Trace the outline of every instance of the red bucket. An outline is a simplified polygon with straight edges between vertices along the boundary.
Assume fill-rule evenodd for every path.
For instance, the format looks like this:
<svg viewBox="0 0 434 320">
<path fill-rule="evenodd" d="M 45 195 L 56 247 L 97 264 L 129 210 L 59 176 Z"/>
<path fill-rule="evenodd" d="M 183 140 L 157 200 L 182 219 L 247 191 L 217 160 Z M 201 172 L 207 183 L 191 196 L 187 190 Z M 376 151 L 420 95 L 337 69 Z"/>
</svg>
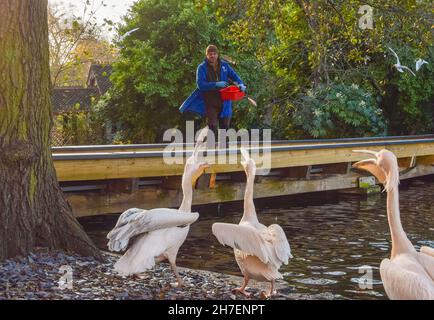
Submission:
<svg viewBox="0 0 434 320">
<path fill-rule="evenodd" d="M 234 101 L 242 99 L 245 95 L 245 93 L 239 89 L 239 87 L 234 85 L 230 85 L 232 86 L 229 86 L 220 90 L 220 95 L 222 100 L 230 100 Z"/>
</svg>

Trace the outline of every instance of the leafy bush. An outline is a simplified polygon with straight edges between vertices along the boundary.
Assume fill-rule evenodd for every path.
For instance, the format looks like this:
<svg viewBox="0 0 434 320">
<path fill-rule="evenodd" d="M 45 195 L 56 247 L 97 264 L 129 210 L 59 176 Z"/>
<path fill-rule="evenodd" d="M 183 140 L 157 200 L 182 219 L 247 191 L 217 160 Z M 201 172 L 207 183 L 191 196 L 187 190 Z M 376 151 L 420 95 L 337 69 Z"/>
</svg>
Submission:
<svg viewBox="0 0 434 320">
<path fill-rule="evenodd" d="M 52 132 L 52 144 L 56 146 L 71 145 L 88 145 L 104 143 L 104 133 L 103 128 L 100 124 L 96 122 L 94 109 L 92 107 L 90 111 L 83 110 L 78 103 L 72 109 L 57 116 L 54 120 Z"/>
<path fill-rule="evenodd" d="M 322 86 L 313 91 L 308 91 L 307 94 L 299 96 L 295 103 L 293 111 L 293 120 L 295 125 L 299 127 L 307 136 L 311 136 L 317 138 L 337 138 L 362 136 L 385 135 L 386 131 L 386 124 L 381 110 L 377 105 L 375 98 L 356 84 L 349 85 L 341 84 L 334 84 L 329 86 Z"/>
</svg>

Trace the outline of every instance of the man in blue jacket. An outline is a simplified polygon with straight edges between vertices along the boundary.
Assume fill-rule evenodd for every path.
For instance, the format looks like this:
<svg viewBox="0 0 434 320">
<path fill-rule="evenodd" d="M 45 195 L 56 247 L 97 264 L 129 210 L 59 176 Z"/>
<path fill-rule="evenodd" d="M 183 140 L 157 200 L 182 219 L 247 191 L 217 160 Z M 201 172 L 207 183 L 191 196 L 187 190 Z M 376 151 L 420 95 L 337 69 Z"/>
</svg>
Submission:
<svg viewBox="0 0 434 320">
<path fill-rule="evenodd" d="M 217 125 L 221 129 L 229 129 L 230 121 L 232 114 L 232 102 L 229 100 L 221 101 L 219 90 L 229 85 L 228 81 L 236 82 L 242 91 L 246 91 L 246 87 L 240 78 L 226 61 L 220 59 L 217 47 L 214 45 L 209 45 L 206 49 L 206 59 L 198 66 L 196 74 L 196 80 L 197 88 L 184 102 L 179 109 L 182 112 L 192 112 L 207 117 L 208 125 L 210 129 L 214 132 L 215 137 L 217 137 Z"/>
</svg>

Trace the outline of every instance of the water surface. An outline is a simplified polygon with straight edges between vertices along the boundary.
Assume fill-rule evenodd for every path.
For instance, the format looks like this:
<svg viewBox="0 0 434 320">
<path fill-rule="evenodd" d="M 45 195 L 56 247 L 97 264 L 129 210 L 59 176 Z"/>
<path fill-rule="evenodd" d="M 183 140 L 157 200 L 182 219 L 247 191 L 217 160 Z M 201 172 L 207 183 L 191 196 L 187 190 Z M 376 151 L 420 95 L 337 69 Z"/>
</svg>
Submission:
<svg viewBox="0 0 434 320">
<path fill-rule="evenodd" d="M 335 192 L 325 192 L 276 198 L 255 200 L 258 218 L 265 225 L 276 223 L 282 226 L 288 238 L 294 258 L 280 270 L 288 287 L 280 291 L 284 294 L 297 293 L 320 299 L 386 299 L 385 293 L 380 278 L 379 267 L 381 260 L 390 256 L 390 234 L 386 214 L 386 193 L 364 196 L 351 196 Z M 238 223 L 242 216 L 242 202 L 236 203 L 196 207 L 192 209 L 201 213 L 199 220 L 191 226 L 189 235 L 179 252 L 177 262 L 179 266 L 214 271 L 237 275 L 241 275 L 234 258 L 232 249 L 219 244 L 211 232 L 211 227 L 214 222 Z M 404 182 L 400 184 L 400 203 L 402 224 L 410 240 L 417 249 L 422 245 L 434 246 L 434 178 L 432 176 Z M 117 216 L 97 216 L 79 220 L 99 247 L 106 250 L 106 235 L 116 222 Z M 372 280 L 367 281 L 368 275 L 372 273 Z"/>
</svg>

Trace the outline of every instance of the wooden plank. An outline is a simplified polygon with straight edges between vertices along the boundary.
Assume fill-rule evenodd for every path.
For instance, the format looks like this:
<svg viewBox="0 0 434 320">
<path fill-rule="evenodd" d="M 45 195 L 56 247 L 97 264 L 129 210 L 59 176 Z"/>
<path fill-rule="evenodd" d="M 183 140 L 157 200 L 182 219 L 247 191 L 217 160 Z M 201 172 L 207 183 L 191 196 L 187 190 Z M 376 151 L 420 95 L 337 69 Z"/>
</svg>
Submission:
<svg viewBox="0 0 434 320">
<path fill-rule="evenodd" d="M 335 163 L 331 164 L 319 165 L 321 167 L 323 175 L 324 174 L 344 174 L 348 173 L 351 167 L 352 166 L 348 163 Z"/>
<path fill-rule="evenodd" d="M 178 157 L 179 164 L 173 164 L 169 165 L 165 164 L 162 157 L 136 157 L 132 158 L 110 159 L 63 160 L 55 160 L 54 163 L 59 181 L 73 181 L 117 179 L 144 177 L 153 177 L 182 175 L 184 167 L 183 162 L 183 157 Z M 271 168 L 283 168 L 304 166 L 311 165 L 321 165 L 338 163 L 343 162 L 353 162 L 368 158 L 362 154 L 351 152 L 356 148 L 352 147 L 347 147 L 289 150 L 277 151 L 271 153 Z M 428 143 L 422 143 L 391 145 L 385 146 L 379 145 L 374 147 L 370 146 L 363 148 L 369 150 L 378 151 L 384 147 L 396 154 L 398 158 L 407 158 L 415 155 L 418 157 L 434 156 L 434 142 Z M 238 153 L 236 163 L 228 164 L 213 164 L 213 161 L 208 161 L 211 167 L 205 171 L 207 173 L 243 172 L 243 169 L 240 163 L 240 156 Z M 258 170 L 261 167 L 262 163 L 257 163 Z M 229 155 L 226 155 L 226 159 L 229 159 Z"/>
<path fill-rule="evenodd" d="M 169 176 L 167 177 L 162 177 L 162 181 L 161 186 L 163 189 L 180 189 L 181 187 L 182 180 L 182 176 Z"/>
<path fill-rule="evenodd" d="M 108 180 L 106 184 L 106 192 L 111 193 L 132 193 L 137 191 L 138 189 L 138 184 L 139 180 L 138 178 L 135 178 L 131 179 L 126 179 Z"/>
<path fill-rule="evenodd" d="M 140 189 L 132 193 L 127 193 L 105 194 L 100 192 L 72 193 L 65 193 L 66 197 L 71 205 L 74 213 L 77 217 L 104 214 L 119 213 L 131 207 L 137 207 L 147 209 L 159 207 L 167 207 L 178 208 L 182 200 L 182 192 L 180 187 L 176 189 L 166 189 L 159 187 L 153 187 L 149 186 Z M 259 198 L 279 196 L 312 192 L 335 190 L 340 190 L 357 187 L 357 180 L 360 175 L 353 172 L 348 174 L 329 176 L 323 179 L 303 180 L 278 180 L 278 178 L 270 178 L 264 177 L 260 183 L 256 183 L 254 189 L 254 197 Z M 217 181 L 214 189 L 207 188 L 195 190 L 193 196 L 193 204 L 207 204 L 243 200 L 245 188 L 245 182 Z M 415 169 L 400 177 L 401 180 L 434 174 L 434 166 L 428 165 L 418 165 Z"/>
<path fill-rule="evenodd" d="M 296 180 L 303 179 L 309 179 L 310 171 L 311 167 L 313 166 L 302 166 L 298 167 L 294 167 L 284 168 L 280 169 L 280 176 L 284 178 L 291 179 L 298 179 Z"/>
<path fill-rule="evenodd" d="M 182 190 L 156 188 L 152 187 L 145 187 L 132 194 L 112 194 L 110 195 L 92 192 L 80 194 L 75 193 L 65 194 L 72 207 L 76 217 L 104 214 L 118 213 L 122 212 L 131 207 L 137 207 L 145 209 L 149 209 L 159 207 L 169 207 L 178 208 L 182 200 Z M 355 187 L 356 176 L 347 176 L 343 177 L 336 177 L 313 181 L 282 181 L 264 178 L 261 183 L 255 184 L 254 197 L 258 198 L 287 195 L 308 192 L 331 190 Z M 226 202 L 230 201 L 243 200 L 245 189 L 245 183 L 224 181 L 216 183 L 215 189 L 198 189 L 194 191 L 193 204 L 206 204 Z"/>
<path fill-rule="evenodd" d="M 158 143 L 154 144 L 137 144 L 115 145 L 90 145 L 74 146 L 52 147 L 52 152 L 57 154 L 66 153 L 80 153 L 87 152 L 85 153 L 108 152 L 124 152 L 128 151 L 132 152 L 149 151 L 160 151 L 169 145 L 179 147 L 191 149 L 195 146 L 191 143 L 183 143 L 179 144 L 165 143 Z M 265 143 L 275 146 L 304 145 L 327 144 L 334 143 L 338 143 L 345 144 L 357 142 L 365 142 L 374 141 L 378 142 L 383 141 L 396 141 L 403 140 L 426 139 L 434 139 L 434 135 L 412 135 L 408 136 L 399 136 L 377 137 L 339 138 L 341 139 L 319 139 L 297 140 L 280 140 L 266 141 Z"/>
<path fill-rule="evenodd" d="M 416 162 L 417 166 L 418 164 L 433 165 L 434 163 L 434 155 L 430 155 L 428 156 L 421 156 L 417 157 Z"/>
</svg>

